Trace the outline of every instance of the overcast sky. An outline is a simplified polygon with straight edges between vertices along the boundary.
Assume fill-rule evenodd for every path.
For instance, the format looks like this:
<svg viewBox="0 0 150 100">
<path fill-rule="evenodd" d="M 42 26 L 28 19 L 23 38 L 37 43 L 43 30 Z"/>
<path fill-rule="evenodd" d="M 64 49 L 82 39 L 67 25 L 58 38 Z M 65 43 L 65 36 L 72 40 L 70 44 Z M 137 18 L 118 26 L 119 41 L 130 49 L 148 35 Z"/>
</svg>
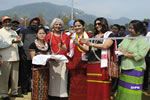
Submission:
<svg viewBox="0 0 150 100">
<path fill-rule="evenodd" d="M 122 17 L 126 17 L 132 19 L 136 19 L 143 20 L 145 18 L 150 18 L 150 0 L 74 0 L 74 7 L 83 11 L 88 14 L 92 14 L 97 16 L 99 17 L 103 16 L 104 17 L 115 19 Z M 0 10 L 2 10 L 9 9 L 18 5 L 29 4 L 29 3 L 42 2 L 49 2 L 60 5 L 64 5 L 71 6 L 71 4 L 72 0 L 0 0 Z"/>
</svg>

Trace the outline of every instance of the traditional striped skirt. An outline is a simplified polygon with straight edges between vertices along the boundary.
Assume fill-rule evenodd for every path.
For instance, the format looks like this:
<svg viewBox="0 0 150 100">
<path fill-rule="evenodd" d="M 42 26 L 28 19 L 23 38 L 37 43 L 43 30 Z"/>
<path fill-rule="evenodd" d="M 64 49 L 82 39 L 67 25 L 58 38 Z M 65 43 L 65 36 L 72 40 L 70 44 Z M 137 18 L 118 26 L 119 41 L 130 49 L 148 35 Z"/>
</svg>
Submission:
<svg viewBox="0 0 150 100">
<path fill-rule="evenodd" d="M 69 96 L 69 100 L 87 100 L 87 81 L 86 83 L 87 78 L 86 73 L 86 69 L 73 69 L 71 70 L 70 71 L 70 83 Z"/>
<path fill-rule="evenodd" d="M 141 100 L 142 98 L 142 87 L 143 83 L 144 69 L 142 68 L 135 68 L 137 69 L 129 70 L 122 70 L 122 73 L 121 73 L 119 82 L 118 91 L 117 95 L 116 100 Z"/>
<path fill-rule="evenodd" d="M 32 68 L 32 100 L 47 100 L 48 98 L 48 88 L 49 74 L 49 68 L 47 67 L 40 67 L 38 68 Z"/>
<path fill-rule="evenodd" d="M 87 69 L 87 75 L 88 79 L 87 80 L 88 84 L 87 89 L 87 100 L 110 100 L 110 96 L 111 82 L 109 81 L 108 70 L 107 68 L 100 68 L 100 63 L 96 64 L 88 64 Z"/>
</svg>

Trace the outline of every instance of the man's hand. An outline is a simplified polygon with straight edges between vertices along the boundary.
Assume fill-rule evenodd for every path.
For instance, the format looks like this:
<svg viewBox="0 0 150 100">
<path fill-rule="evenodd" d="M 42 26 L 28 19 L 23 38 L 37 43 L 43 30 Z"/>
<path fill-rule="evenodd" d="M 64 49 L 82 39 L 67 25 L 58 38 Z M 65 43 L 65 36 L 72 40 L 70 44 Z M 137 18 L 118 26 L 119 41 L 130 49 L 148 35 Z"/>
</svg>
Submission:
<svg viewBox="0 0 150 100">
<path fill-rule="evenodd" d="M 19 43 L 22 39 L 22 34 L 19 34 L 18 38 L 16 40 L 12 40 L 12 43 Z"/>
<path fill-rule="evenodd" d="M 3 63 L 2 56 L 0 56 L 0 67 Z"/>
</svg>

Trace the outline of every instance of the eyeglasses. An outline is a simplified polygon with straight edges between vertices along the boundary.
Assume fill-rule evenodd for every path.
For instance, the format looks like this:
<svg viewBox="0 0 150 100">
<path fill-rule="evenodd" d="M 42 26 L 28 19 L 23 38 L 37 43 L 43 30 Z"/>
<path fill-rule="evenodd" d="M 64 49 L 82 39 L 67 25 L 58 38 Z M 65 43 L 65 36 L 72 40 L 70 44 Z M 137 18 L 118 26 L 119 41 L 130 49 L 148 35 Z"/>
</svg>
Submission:
<svg viewBox="0 0 150 100">
<path fill-rule="evenodd" d="M 99 26 L 103 24 L 99 23 L 95 23 L 95 27 L 97 24 Z"/>
</svg>

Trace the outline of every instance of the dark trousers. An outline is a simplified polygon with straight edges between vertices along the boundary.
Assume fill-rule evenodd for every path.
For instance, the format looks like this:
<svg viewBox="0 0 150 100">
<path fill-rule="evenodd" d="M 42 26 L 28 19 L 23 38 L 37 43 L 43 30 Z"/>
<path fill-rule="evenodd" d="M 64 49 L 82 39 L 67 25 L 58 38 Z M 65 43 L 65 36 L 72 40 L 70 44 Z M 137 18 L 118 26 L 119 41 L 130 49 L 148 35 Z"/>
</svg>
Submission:
<svg viewBox="0 0 150 100">
<path fill-rule="evenodd" d="M 144 73 L 144 77 L 143 88 L 144 90 L 148 90 L 148 80 L 149 76 L 150 64 L 150 57 L 146 56 L 145 61 L 146 59 L 146 69 Z"/>
<path fill-rule="evenodd" d="M 111 93 L 112 97 L 116 91 L 118 86 L 119 78 L 112 78 L 112 82 Z"/>
<path fill-rule="evenodd" d="M 20 81 L 21 91 L 24 92 L 31 91 L 31 86 L 32 72 L 31 67 L 32 69 L 32 61 L 30 60 L 24 60 L 26 61 L 21 61 L 20 64 L 21 65 L 20 70 L 20 78 L 19 76 Z"/>
</svg>

